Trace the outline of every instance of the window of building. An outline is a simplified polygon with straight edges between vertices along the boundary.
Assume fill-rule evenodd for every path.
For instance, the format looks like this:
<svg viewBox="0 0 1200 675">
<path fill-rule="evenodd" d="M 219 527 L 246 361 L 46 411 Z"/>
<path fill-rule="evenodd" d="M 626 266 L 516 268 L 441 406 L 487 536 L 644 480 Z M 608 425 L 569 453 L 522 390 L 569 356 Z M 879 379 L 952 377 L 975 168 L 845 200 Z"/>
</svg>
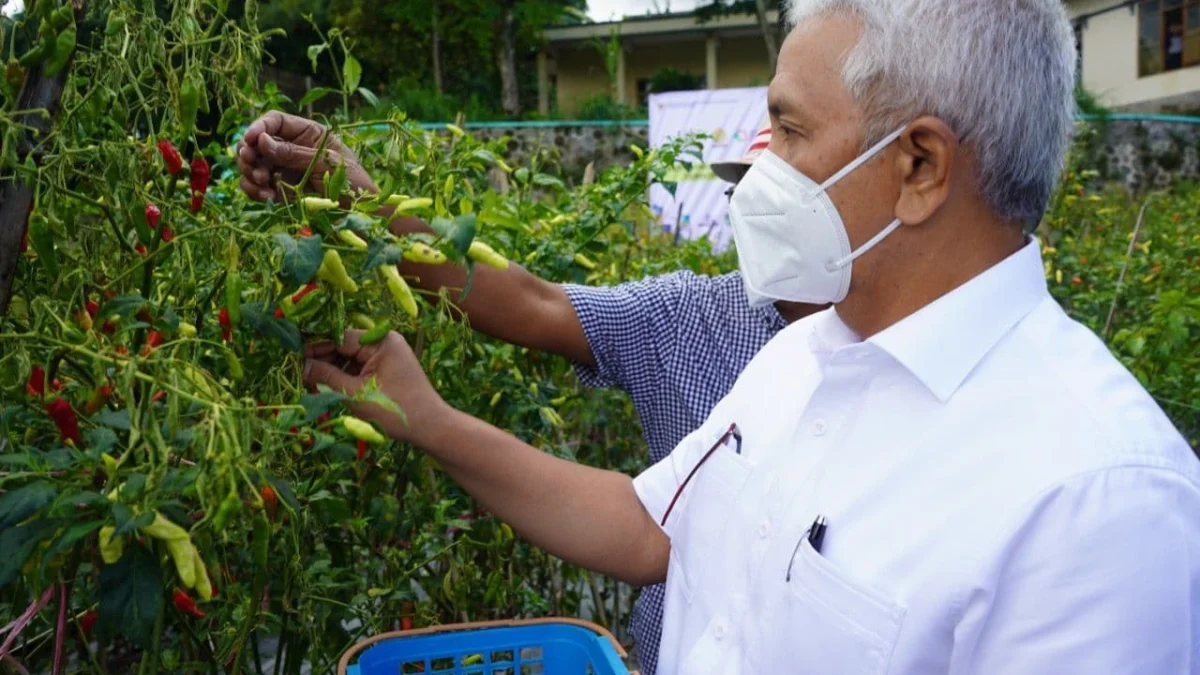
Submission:
<svg viewBox="0 0 1200 675">
<path fill-rule="evenodd" d="M 1147 76 L 1200 64 L 1200 0 L 1142 0 L 1139 5 L 1138 28 L 1139 42 L 1139 76 Z"/>
</svg>

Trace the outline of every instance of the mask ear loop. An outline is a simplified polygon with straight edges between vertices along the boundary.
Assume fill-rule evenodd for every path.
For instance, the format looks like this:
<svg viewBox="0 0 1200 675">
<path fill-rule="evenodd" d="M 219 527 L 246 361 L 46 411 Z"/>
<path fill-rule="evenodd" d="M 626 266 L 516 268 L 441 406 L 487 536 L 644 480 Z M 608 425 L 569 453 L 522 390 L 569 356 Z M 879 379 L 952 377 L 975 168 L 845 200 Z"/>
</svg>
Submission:
<svg viewBox="0 0 1200 675">
<path fill-rule="evenodd" d="M 877 234 L 856 250 L 852 252 L 848 255 L 836 261 L 827 262 L 825 266 L 827 271 L 834 272 L 843 268 L 851 263 L 856 259 L 870 250 L 881 241 L 897 229 L 902 224 L 901 220 L 897 218 Z"/>
<path fill-rule="evenodd" d="M 860 167 L 901 136 L 907 128 L 907 123 L 884 138 L 842 169 L 836 173 L 820 186 L 819 192 L 824 192 L 850 173 Z"/>
</svg>

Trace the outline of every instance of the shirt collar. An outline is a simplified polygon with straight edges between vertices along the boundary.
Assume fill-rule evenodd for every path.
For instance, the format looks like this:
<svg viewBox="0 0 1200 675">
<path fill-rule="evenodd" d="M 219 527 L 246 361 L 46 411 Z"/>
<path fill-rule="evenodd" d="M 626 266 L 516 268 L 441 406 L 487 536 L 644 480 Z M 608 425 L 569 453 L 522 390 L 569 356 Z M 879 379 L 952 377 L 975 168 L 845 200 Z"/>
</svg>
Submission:
<svg viewBox="0 0 1200 675">
<path fill-rule="evenodd" d="M 948 401 L 989 351 L 1048 295 L 1044 269 L 1038 241 L 1032 238 L 1023 248 L 956 289 L 866 341 L 888 353 L 916 377 L 942 402 Z"/>
</svg>

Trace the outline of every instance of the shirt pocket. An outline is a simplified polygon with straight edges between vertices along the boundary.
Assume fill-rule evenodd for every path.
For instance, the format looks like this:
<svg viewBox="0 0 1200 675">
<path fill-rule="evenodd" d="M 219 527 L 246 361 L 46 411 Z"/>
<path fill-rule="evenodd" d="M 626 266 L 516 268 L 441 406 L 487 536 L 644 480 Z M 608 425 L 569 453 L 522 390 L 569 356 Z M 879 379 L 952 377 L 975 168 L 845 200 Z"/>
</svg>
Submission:
<svg viewBox="0 0 1200 675">
<path fill-rule="evenodd" d="M 734 442 L 731 438 L 728 446 L 719 447 L 698 469 L 683 490 L 675 508 L 679 513 L 670 517 L 675 521 L 671 536 L 671 562 L 668 573 L 678 576 L 679 585 L 689 603 L 693 601 L 695 589 L 700 588 L 711 570 L 720 569 L 727 546 L 724 532 L 739 503 L 738 497 L 753 467 L 732 449 Z"/>
<path fill-rule="evenodd" d="M 906 614 L 906 607 L 883 592 L 851 578 L 817 551 L 804 539 L 793 561 L 790 579 L 779 610 L 786 629 L 773 631 L 774 635 L 765 637 L 770 644 L 765 651 L 781 672 L 808 673 L 824 675 L 833 672 L 860 675 L 882 675 L 886 673 Z M 800 669 L 796 670 L 796 654 L 807 654 Z"/>
</svg>

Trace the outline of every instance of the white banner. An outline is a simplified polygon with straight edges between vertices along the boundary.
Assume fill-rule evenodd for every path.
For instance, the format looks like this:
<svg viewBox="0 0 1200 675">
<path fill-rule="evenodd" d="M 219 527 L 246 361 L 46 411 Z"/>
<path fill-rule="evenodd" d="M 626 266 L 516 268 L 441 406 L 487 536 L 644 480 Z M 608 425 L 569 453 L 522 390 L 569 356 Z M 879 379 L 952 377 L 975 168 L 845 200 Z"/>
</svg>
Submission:
<svg viewBox="0 0 1200 675">
<path fill-rule="evenodd" d="M 737 160 L 745 154 L 755 135 L 767 122 L 767 87 L 673 92 L 650 95 L 649 100 L 649 140 L 651 147 L 658 147 L 671 138 L 695 132 L 708 133 L 701 164 L 688 171 L 679 170 L 667 178 L 678 184 L 674 197 L 660 185 L 651 187 L 650 206 L 666 230 L 683 238 L 696 239 L 707 236 L 716 251 L 724 250 L 733 239 L 728 220 L 728 199 L 725 194 L 731 184 L 717 178 L 707 164 L 713 162 Z"/>
</svg>

